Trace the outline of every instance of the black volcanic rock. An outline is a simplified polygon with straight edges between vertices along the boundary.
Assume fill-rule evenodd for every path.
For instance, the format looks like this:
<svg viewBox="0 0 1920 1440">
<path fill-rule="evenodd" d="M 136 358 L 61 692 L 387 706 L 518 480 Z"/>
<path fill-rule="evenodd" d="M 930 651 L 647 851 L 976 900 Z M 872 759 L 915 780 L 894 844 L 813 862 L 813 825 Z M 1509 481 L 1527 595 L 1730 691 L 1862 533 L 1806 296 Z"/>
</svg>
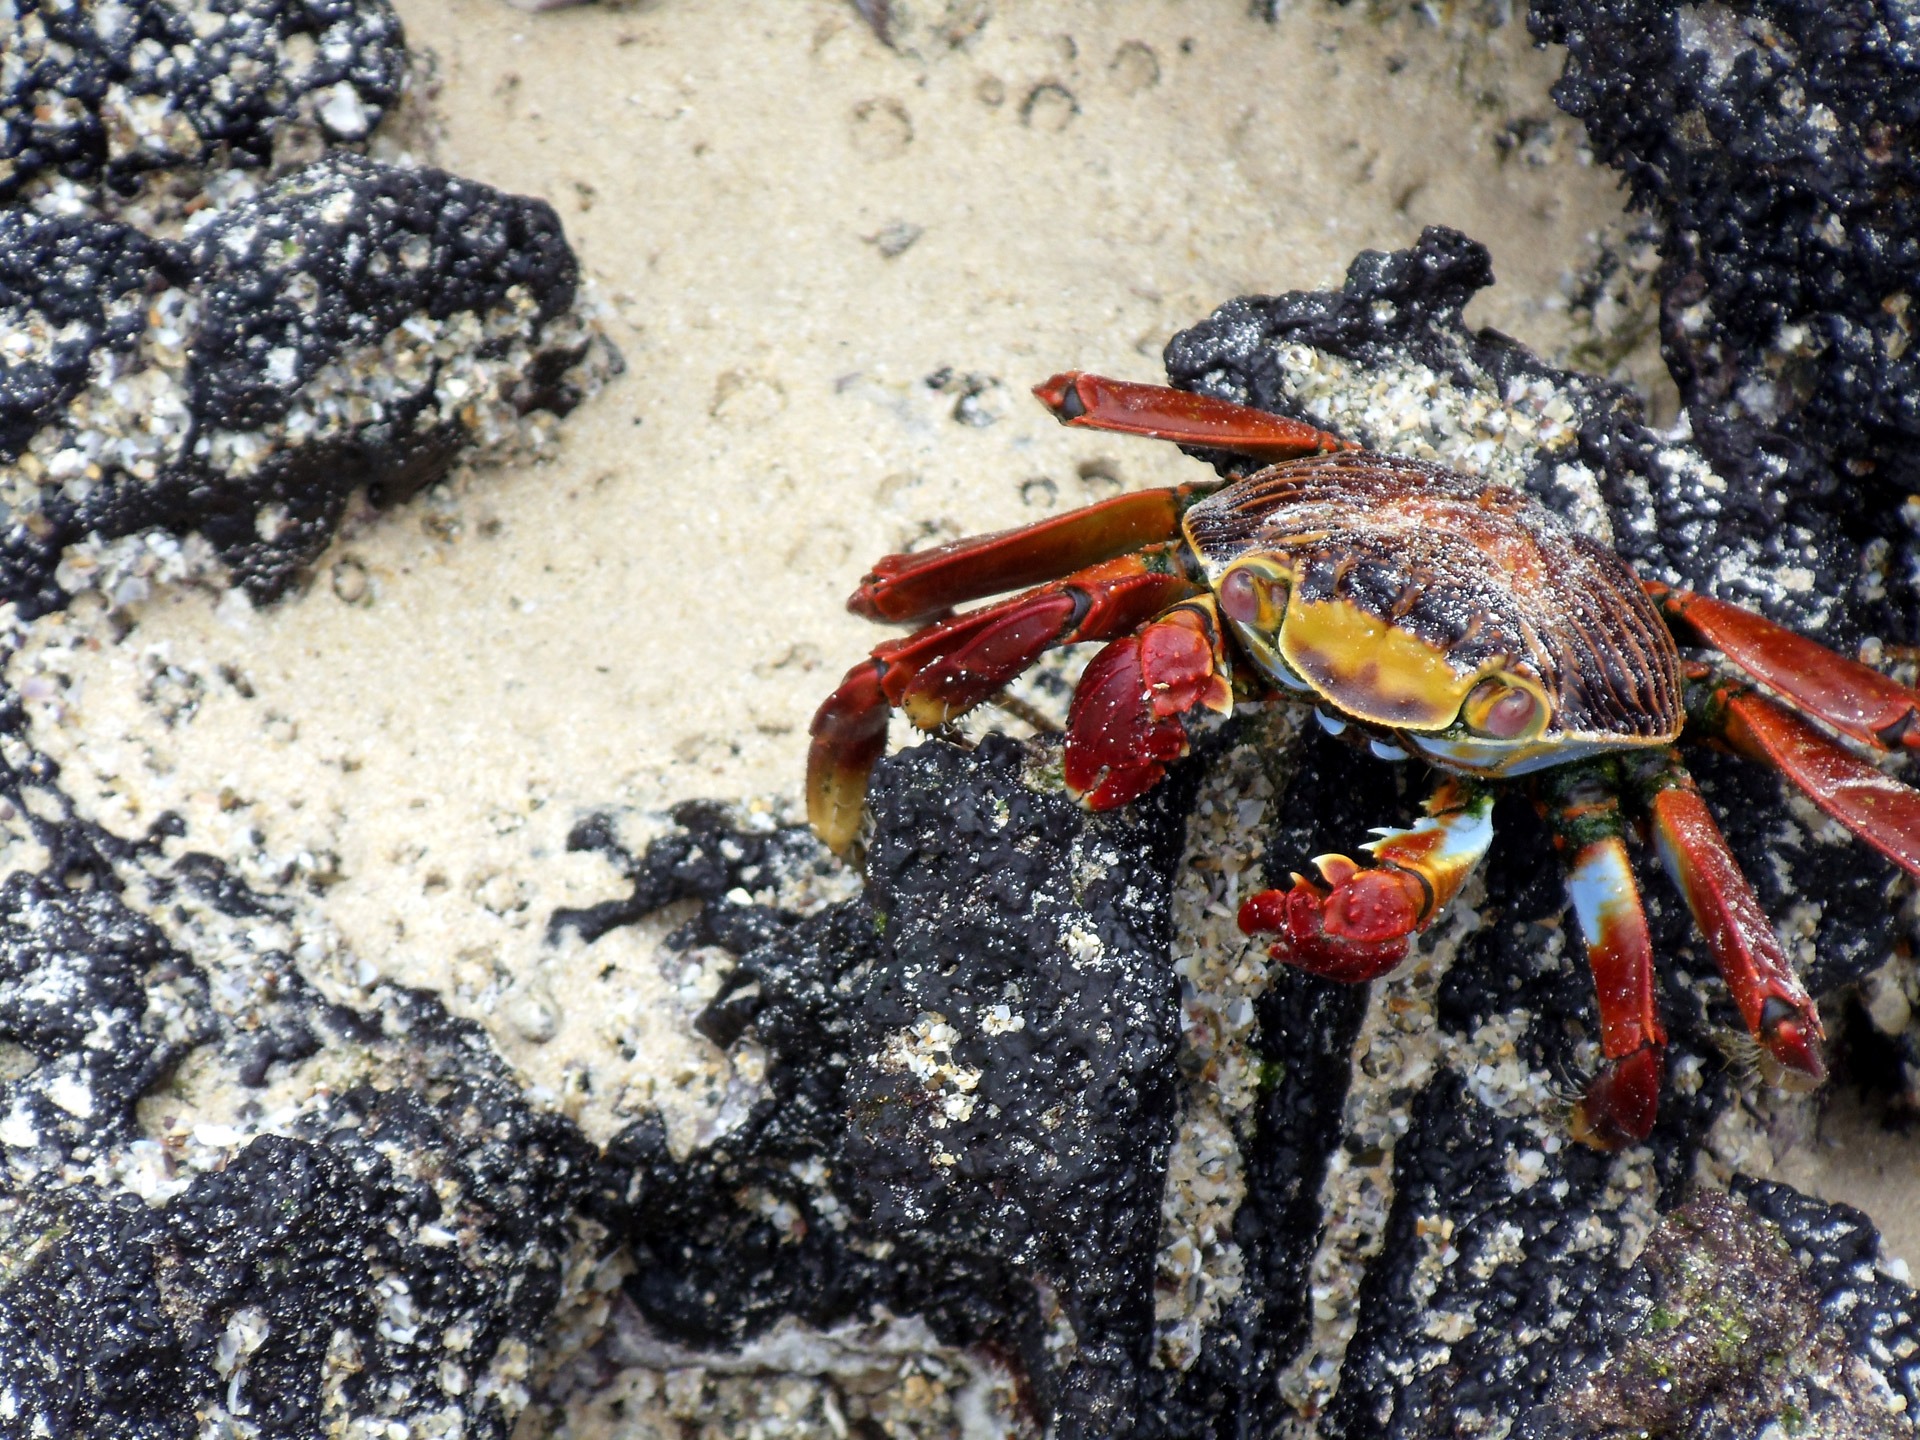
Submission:
<svg viewBox="0 0 1920 1440">
<path fill-rule="evenodd" d="M 55 571 L 67 546 L 153 528 L 202 532 L 255 598 L 272 598 L 325 544 L 351 492 L 364 487 L 379 504 L 402 499 L 445 474 L 463 450 L 511 450 L 519 418 L 538 409 L 563 414 L 618 361 L 574 311 L 578 269 L 551 207 L 430 169 L 403 169 L 341 153 L 291 174 L 197 228 L 185 242 L 151 239 L 118 222 L 0 210 L 0 319 L 30 340 L 28 352 L 0 376 L 0 491 L 12 511 L 0 536 L 0 594 L 32 616 L 63 601 Z"/>
<path fill-rule="evenodd" d="M 1062 1436 L 1131 1434 L 1152 1347 L 1154 1258 L 1173 1108 L 1177 997 L 1168 963 L 1167 893 L 1187 786 L 1172 781 L 1132 812 L 1095 817 L 1071 801 L 1059 785 L 1056 754 L 991 737 L 969 754 L 935 743 L 887 759 L 875 775 L 867 889 L 860 899 L 802 920 L 714 899 L 678 940 L 734 948 L 740 967 L 708 1013 L 707 1033 L 730 1038 L 747 1025 L 777 1056 L 750 1122 L 681 1166 L 668 1159 L 657 1126 L 635 1126 L 609 1153 L 641 1174 L 632 1298 L 665 1334 L 710 1343 L 737 1341 L 784 1313 L 829 1325 L 879 1300 L 901 1313 L 920 1313 L 951 1343 L 990 1344 L 1019 1358 L 1036 1404 Z M 669 836 L 635 865 L 636 893 L 673 898 L 719 888 L 688 865 L 688 842 Z M 693 851 L 759 868 L 767 842 L 711 831 L 712 815 L 688 811 Z M 740 1194 L 774 1196 L 802 1221 L 782 1232 L 763 1201 L 743 1209 Z"/>
<path fill-rule="evenodd" d="M 1619 168 L 1660 231 L 1663 352 L 1683 395 L 1696 443 L 1733 484 L 1727 501 L 1765 523 L 1795 525 L 1808 510 L 1836 517 L 1859 539 L 1891 534 L 1890 512 L 1920 485 L 1920 311 L 1920 48 L 1912 8 L 1898 0 L 1770 0 L 1702 6 L 1606 0 L 1533 0 L 1529 23 L 1536 37 L 1569 47 L 1565 74 L 1552 93 L 1563 109 L 1583 121 L 1598 158 Z M 1912 642 L 1919 619 L 1910 592 L 1892 601 L 1893 636 Z"/>
<path fill-rule="evenodd" d="M 109 5 L 58 4 L 43 0 L 16 0 L 7 17 L 7 65 L 0 73 L 0 201 L 10 201 L 56 179 L 132 194 L 152 171 L 217 163 L 222 167 L 264 168 L 305 129 L 317 146 L 364 141 L 399 101 L 409 64 L 400 23 L 385 0 L 221 0 L 194 8 L 151 0 Z"/>
<path fill-rule="evenodd" d="M 387 991 L 365 1012 L 325 1003 L 279 953 L 248 953 L 250 928 L 275 918 L 274 901 L 253 895 L 206 856 L 163 857 L 159 839 L 129 847 L 65 813 L 44 762 L 0 763 L 0 794 L 55 857 L 51 874 L 13 873 L 0 888 L 0 1048 L 8 1055 L 0 1095 L 0 1361 L 8 1434 L 189 1436 L 229 1416 L 275 1434 L 319 1433 L 334 1418 L 459 1425 L 465 1435 L 505 1437 L 524 1400 L 530 1352 L 567 1291 L 568 1266 L 604 1253 L 624 1214 L 617 1181 L 570 1121 L 532 1107 L 476 1027 L 450 1019 L 432 997 Z M 265 1117 L 247 1094 L 323 1047 L 331 1081 L 292 1112 Z M 166 1109 L 188 1112 L 217 1084 L 233 1117 L 168 1127 Z M 198 962 L 168 939 L 150 916 L 157 905 L 199 937 L 206 953 Z M 169 1092 L 184 1059 L 203 1060 L 192 1093 Z"/>
</svg>

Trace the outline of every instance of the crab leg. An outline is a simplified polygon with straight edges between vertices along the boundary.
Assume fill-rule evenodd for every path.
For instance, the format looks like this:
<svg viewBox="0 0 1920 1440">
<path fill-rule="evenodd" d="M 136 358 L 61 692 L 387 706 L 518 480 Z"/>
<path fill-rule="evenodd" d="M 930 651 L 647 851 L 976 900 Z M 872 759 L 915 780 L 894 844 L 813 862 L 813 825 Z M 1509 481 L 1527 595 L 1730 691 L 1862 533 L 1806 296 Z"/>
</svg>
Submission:
<svg viewBox="0 0 1920 1440">
<path fill-rule="evenodd" d="M 1818 1043 L 1825 1033 L 1817 1010 L 1798 980 L 1758 900 L 1690 776 L 1675 757 L 1659 772 L 1648 803 L 1656 847 L 1708 944 L 1749 1032 L 1782 1066 L 1818 1081 L 1825 1074 Z"/>
<path fill-rule="evenodd" d="M 877 562 L 848 602 L 848 609 L 870 620 L 919 624 L 967 601 L 1039 584 L 1073 571 L 1179 535 L 1180 518 L 1192 500 L 1219 488 L 1216 482 L 1134 492 L 1018 528 L 955 541 L 923 552 L 887 556 Z"/>
<path fill-rule="evenodd" d="M 1795 707 L 1863 743 L 1884 749 L 1920 749 L 1920 693 L 1742 607 L 1654 582 L 1642 582 L 1665 616 L 1682 624 L 1748 674 L 1793 703 Z"/>
<path fill-rule="evenodd" d="M 1177 604 L 1134 633 L 1115 639 L 1089 663 L 1074 693 L 1064 742 L 1063 771 L 1066 787 L 1095 811 L 1116 808 L 1143 794 L 1161 778 L 1167 765 L 1188 753 L 1187 734 L 1178 717 L 1197 706 L 1230 715 L 1233 703 L 1230 665 L 1222 641 L 1220 620 L 1213 596 L 1205 594 Z"/>
<path fill-rule="evenodd" d="M 1568 891 L 1595 984 L 1603 1063 L 1575 1110 L 1571 1127 L 1577 1139 L 1598 1149 L 1613 1150 L 1646 1139 L 1656 1119 L 1666 1037 L 1656 1004 L 1651 939 L 1624 839 L 1625 828 L 1617 796 L 1593 771 L 1573 766 L 1544 780 L 1547 819 L 1557 847 L 1573 856 L 1568 867 Z"/>
<path fill-rule="evenodd" d="M 1047 648 L 1120 636 L 1199 587 L 1185 573 L 1172 546 L 1160 546 L 1095 565 L 1010 600 L 932 624 L 904 638 L 881 645 L 855 666 L 817 711 L 810 729 L 807 789 L 809 820 L 818 835 L 835 853 L 848 854 L 858 829 L 869 774 L 885 749 L 889 708 L 900 707 L 917 727 L 928 731 L 961 716 L 1026 670 Z"/>
<path fill-rule="evenodd" d="M 1851 753 L 1781 705 L 1743 686 L 1721 686 L 1713 690 L 1704 705 L 1689 704 L 1689 714 L 1698 714 L 1709 731 L 1734 750 L 1783 772 L 1817 807 L 1909 874 L 1920 879 L 1920 794 Z"/>
<path fill-rule="evenodd" d="M 1325 978 L 1351 983 L 1368 981 L 1395 968 L 1407 956 L 1410 936 L 1425 930 L 1442 914 L 1492 843 L 1492 793 L 1457 776 L 1443 779 L 1425 805 L 1427 815 L 1407 830 L 1376 829 L 1379 838 L 1364 846 L 1376 863 L 1367 869 L 1342 854 L 1315 857 L 1324 886 L 1295 873 L 1290 888 L 1259 891 L 1242 903 L 1237 922 L 1244 933 L 1280 935 L 1269 951 L 1273 957 Z"/>
<path fill-rule="evenodd" d="M 1034 388 L 1034 393 L 1062 423 L 1074 427 L 1129 434 L 1224 450 L 1258 459 L 1274 461 L 1361 447 L 1305 423 L 1201 394 L 1070 371 L 1056 375 Z"/>
</svg>

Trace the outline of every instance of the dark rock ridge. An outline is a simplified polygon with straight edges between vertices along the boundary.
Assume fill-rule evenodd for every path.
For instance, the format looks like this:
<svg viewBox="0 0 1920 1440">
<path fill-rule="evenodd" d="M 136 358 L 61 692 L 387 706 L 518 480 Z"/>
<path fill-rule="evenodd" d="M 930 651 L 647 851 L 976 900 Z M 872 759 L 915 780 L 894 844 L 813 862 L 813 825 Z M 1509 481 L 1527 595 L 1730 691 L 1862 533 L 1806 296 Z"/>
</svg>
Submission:
<svg viewBox="0 0 1920 1440">
<path fill-rule="evenodd" d="M 0 535 L 0 594 L 31 617 L 64 601 L 56 572 L 66 546 L 152 528 L 202 532 L 255 598 L 274 597 L 326 543 L 351 492 L 363 488 L 380 504 L 402 499 L 444 475 L 465 449 L 511 450 L 520 418 L 539 409 L 562 416 L 617 360 L 574 311 L 578 268 L 551 207 L 431 169 L 405 169 L 339 153 L 286 176 L 175 242 L 152 238 L 113 221 L 0 210 L 0 321 L 32 345 L 0 378 L 0 495 L 10 512 Z"/>
<path fill-rule="evenodd" d="M 767 841 L 728 832 L 710 811 L 683 811 L 689 834 L 654 846 L 635 868 L 637 894 L 708 901 L 679 942 L 726 945 L 741 962 L 702 1024 L 723 1045 L 749 1027 L 774 1054 L 765 1096 L 744 1125 L 682 1166 L 669 1159 L 657 1124 L 637 1125 L 610 1146 L 610 1160 L 637 1169 L 632 1296 L 652 1324 L 676 1340 L 727 1345 L 788 1313 L 822 1326 L 863 1314 L 875 1302 L 924 1317 L 949 1341 L 990 1346 L 1017 1359 L 1037 1407 L 1063 1436 L 1131 1434 L 1151 1374 L 1154 1257 L 1173 1110 L 1177 993 L 1168 962 L 1167 892 L 1181 832 L 1182 784 L 1122 815 L 1090 816 L 1060 789 L 1057 750 L 1031 751 L 993 736 L 971 753 L 928 745 L 885 762 L 876 777 L 867 891 L 858 899 L 802 921 L 724 899 L 742 870 L 765 865 Z"/>
<path fill-rule="evenodd" d="M 233 880 L 213 858 L 181 850 L 165 817 L 146 841 L 131 846 L 72 818 L 50 765 L 20 751 L 18 709 L 8 710 L 0 805 L 49 849 L 46 872 L 12 874 L 0 887 L 0 1233 L 0 1429 L 15 1435 L 189 1437 L 224 1419 L 274 1435 L 316 1434 L 355 1417 L 503 1438 L 525 1401 L 543 1331 L 560 1302 L 583 1299 L 578 1267 L 591 1267 L 623 1224 L 620 1183 L 570 1122 L 531 1106 L 481 1034 L 423 995 L 383 990 L 364 1011 L 327 1003 L 301 979 L 291 954 L 267 948 L 285 907 Z M 173 1080 L 191 1054 L 202 1078 L 159 1104 L 192 1115 L 212 1073 L 231 1112 L 173 1123 L 134 1110 Z M 321 1052 L 331 1083 L 290 1106 L 274 1101 L 271 1082 Z"/>
<path fill-rule="evenodd" d="M 15 0 L 7 24 L 7 65 L 0 73 L 0 202 L 31 194 L 56 180 L 128 196 L 154 171 L 204 167 L 262 168 L 292 148 L 364 141 L 400 101 L 409 62 L 399 21 L 384 0 L 228 0 L 192 7 L 151 0 L 109 4 L 69 4 Z"/>
<path fill-rule="evenodd" d="M 1660 236 L 1663 351 L 1686 404 L 1696 443 L 1730 481 L 1724 524 L 1798 524 L 1810 510 L 1862 541 L 1888 536 L 1909 555 L 1912 544 L 1889 515 L 1920 485 L 1920 300 L 1920 25 L 1905 0 L 1750 0 L 1702 5 L 1605 0 L 1533 0 L 1529 24 L 1537 38 L 1568 46 L 1567 68 L 1552 94 L 1561 107 L 1584 122 L 1597 156 L 1622 171 L 1636 199 L 1656 217 Z M 1899 600 L 1898 628 L 1884 633 L 1912 642 L 1917 619 L 1910 591 Z M 1705 539 L 1717 520 L 1703 511 L 1695 517 Z"/>
</svg>

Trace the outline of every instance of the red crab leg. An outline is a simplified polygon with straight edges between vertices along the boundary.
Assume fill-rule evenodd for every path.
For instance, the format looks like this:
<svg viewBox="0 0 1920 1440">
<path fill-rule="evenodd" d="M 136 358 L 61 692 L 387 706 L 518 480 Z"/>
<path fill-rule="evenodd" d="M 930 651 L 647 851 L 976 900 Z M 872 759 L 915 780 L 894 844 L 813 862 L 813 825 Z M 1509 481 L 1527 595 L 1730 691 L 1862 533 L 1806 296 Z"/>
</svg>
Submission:
<svg viewBox="0 0 1920 1440">
<path fill-rule="evenodd" d="M 1568 888 L 1595 984 L 1604 1062 L 1576 1108 L 1571 1129 L 1577 1139 L 1598 1149 L 1611 1150 L 1646 1139 L 1656 1118 L 1666 1036 L 1656 1007 L 1650 935 L 1622 835 L 1616 832 L 1590 841 L 1578 849 L 1568 872 Z"/>
<path fill-rule="evenodd" d="M 1821 810 L 1908 873 L 1920 879 L 1920 794 L 1879 771 L 1776 702 L 1743 687 L 1721 686 L 1700 710 L 1709 730 L 1734 750 L 1783 772 Z"/>
<path fill-rule="evenodd" d="M 1075 689 L 1064 742 L 1063 769 L 1066 787 L 1095 811 L 1117 808 L 1149 790 L 1163 776 L 1166 766 L 1188 753 L 1188 738 L 1178 717 L 1197 706 L 1230 715 L 1233 703 L 1230 667 L 1222 644 L 1220 621 L 1212 595 L 1182 601 L 1134 633 L 1115 639 L 1090 662 Z"/>
<path fill-rule="evenodd" d="M 1351 983 L 1368 981 L 1395 968 L 1407 955 L 1411 936 L 1428 928 L 1446 908 L 1492 843 L 1492 793 L 1453 776 L 1442 781 L 1426 804 L 1427 816 L 1407 830 L 1376 830 L 1380 838 L 1364 846 L 1376 863 L 1369 869 L 1338 853 L 1315 857 L 1324 887 L 1295 873 L 1289 890 L 1269 889 L 1250 896 L 1241 906 L 1237 923 L 1245 934 L 1279 934 L 1269 953 L 1275 958 L 1328 979 Z"/>
<path fill-rule="evenodd" d="M 1577 1139 L 1598 1149 L 1613 1150 L 1646 1139 L 1656 1119 L 1666 1037 L 1657 1009 L 1650 933 L 1624 841 L 1625 825 L 1610 768 L 1571 765 L 1541 776 L 1539 791 L 1556 848 L 1571 855 L 1567 886 L 1595 985 L 1603 1063 L 1575 1110 L 1571 1129 Z"/>
<path fill-rule="evenodd" d="M 967 601 L 1043 583 L 1067 573 L 1179 535 L 1180 518 L 1192 499 L 1218 488 L 1218 484 L 1193 484 L 1131 493 L 1014 529 L 960 540 L 922 552 L 890 555 L 877 562 L 848 602 L 848 609 L 870 620 L 919 624 Z"/>
<path fill-rule="evenodd" d="M 901 639 L 883 644 L 853 668 L 817 712 L 810 728 L 807 789 L 809 821 L 828 848 L 847 855 L 857 832 L 869 774 L 885 749 L 888 710 L 897 706 L 921 729 L 929 730 L 958 717 L 999 691 L 1050 647 L 1117 637 L 1197 588 L 1180 569 L 1169 545 L 1108 561 L 1009 600 L 930 625 Z"/>
<path fill-rule="evenodd" d="M 1158 385 L 1142 384 L 1071 371 L 1056 375 L 1034 389 L 1034 393 L 1062 423 L 1075 427 L 1137 435 L 1224 450 L 1274 462 L 1324 452 L 1359 449 L 1357 445 L 1307 424 L 1228 401 Z"/>
<path fill-rule="evenodd" d="M 1749 1032 L 1781 1065 L 1818 1081 L 1825 1074 L 1818 1043 L 1825 1034 L 1817 1010 L 1798 980 L 1758 900 L 1693 781 L 1675 758 L 1661 775 L 1650 801 L 1653 835 L 1660 854 L 1706 940 Z"/>
<path fill-rule="evenodd" d="M 1920 749 L 1920 693 L 1740 606 L 1652 582 L 1642 583 L 1668 618 L 1678 621 L 1748 674 L 1793 703 L 1795 707 L 1859 741 L 1880 748 Z"/>
</svg>

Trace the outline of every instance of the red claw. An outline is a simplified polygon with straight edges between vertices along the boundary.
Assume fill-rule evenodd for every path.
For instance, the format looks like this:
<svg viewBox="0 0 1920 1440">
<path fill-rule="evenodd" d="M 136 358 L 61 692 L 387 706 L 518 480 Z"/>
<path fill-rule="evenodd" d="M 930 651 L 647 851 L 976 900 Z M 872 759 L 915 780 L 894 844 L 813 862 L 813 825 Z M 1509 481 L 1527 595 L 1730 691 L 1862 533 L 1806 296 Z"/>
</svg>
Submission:
<svg viewBox="0 0 1920 1440">
<path fill-rule="evenodd" d="M 1128 635 L 1107 645 L 1089 664 L 1072 698 L 1063 755 L 1063 774 L 1068 789 L 1094 810 L 1116 809 L 1149 790 L 1164 774 L 1166 765 L 1184 756 L 1189 748 L 1185 730 L 1177 718 L 1156 718 L 1141 660 L 1141 639 Z"/>
<path fill-rule="evenodd" d="M 1296 874 L 1291 889 L 1260 891 L 1242 903 L 1238 920 L 1243 933 L 1280 935 L 1269 951 L 1272 957 L 1326 979 L 1347 983 L 1362 983 L 1387 973 L 1407 958 L 1411 935 L 1418 929 L 1426 894 L 1417 877 L 1391 868 L 1361 870 L 1340 856 L 1322 857 L 1321 868 L 1334 883 L 1327 889 Z"/>
</svg>

